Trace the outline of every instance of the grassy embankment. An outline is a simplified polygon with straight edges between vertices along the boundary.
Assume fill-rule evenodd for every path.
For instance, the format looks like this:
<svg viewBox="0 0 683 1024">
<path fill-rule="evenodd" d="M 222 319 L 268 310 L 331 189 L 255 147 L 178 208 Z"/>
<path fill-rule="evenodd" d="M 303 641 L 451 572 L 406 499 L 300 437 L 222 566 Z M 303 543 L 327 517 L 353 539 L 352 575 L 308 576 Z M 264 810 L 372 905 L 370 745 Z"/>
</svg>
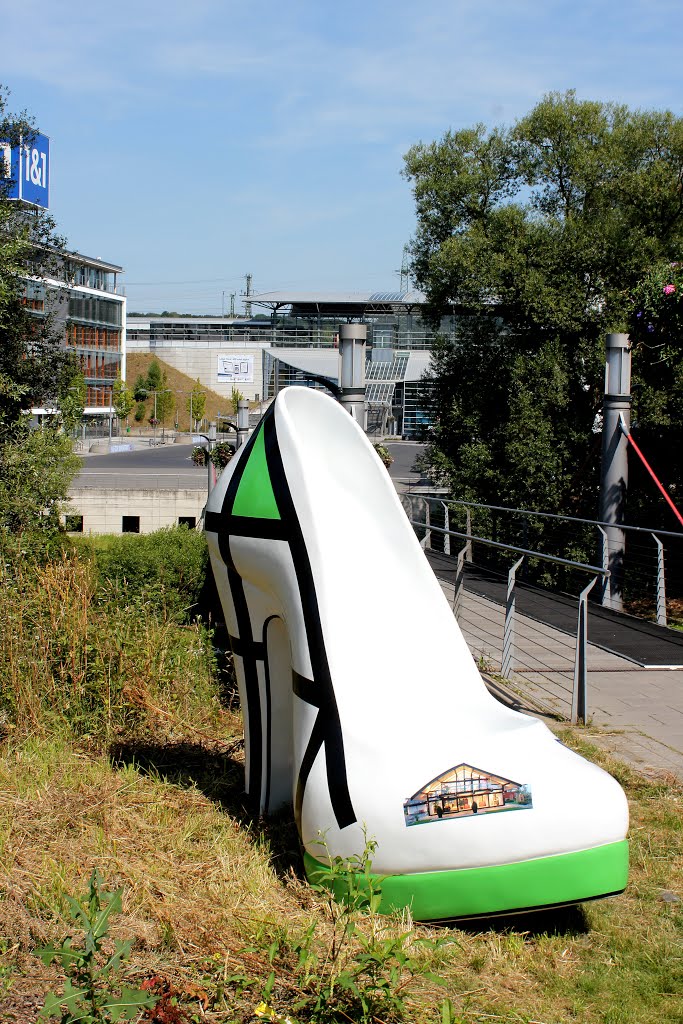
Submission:
<svg viewBox="0 0 683 1024">
<path fill-rule="evenodd" d="M 47 990 L 60 990 L 60 972 L 43 966 L 34 953 L 35 946 L 64 938 L 65 895 L 82 892 L 95 865 L 111 887 L 123 887 L 123 912 L 112 920 L 112 935 L 134 940 L 132 954 L 120 973 L 131 985 L 156 975 L 172 984 L 181 1013 L 157 1021 L 248 1021 L 264 995 L 270 1007 L 299 1021 L 328 1020 L 420 1021 L 669 1024 L 683 1020 L 683 904 L 673 898 L 683 896 L 683 792 L 672 780 L 647 781 L 585 744 L 582 733 L 565 730 L 562 738 L 612 770 L 627 788 L 632 812 L 632 876 L 626 894 L 610 900 L 504 922 L 438 929 L 353 913 L 351 931 L 325 900 L 302 882 L 296 836 L 289 819 L 256 821 L 243 799 L 240 728 L 229 668 L 220 664 L 208 627 L 187 614 L 201 591 L 205 555 L 201 536 L 180 529 L 156 538 L 132 537 L 109 542 L 96 553 L 91 545 L 37 568 L 24 562 L 6 567 L 0 590 L 2 741 L 0 752 L 0 1020 L 32 1022 Z M 566 792 L 565 800 L 588 798 Z"/>
<path fill-rule="evenodd" d="M 190 430 L 189 412 L 187 404 L 189 394 L 196 385 L 197 381 L 155 356 L 143 353 L 132 353 L 127 356 L 127 382 L 132 389 L 139 375 L 146 379 L 152 360 L 156 358 L 166 376 L 166 386 L 173 392 L 174 402 L 164 425 L 166 429 L 173 429 L 177 410 L 179 430 L 185 432 Z M 201 385 L 206 397 L 204 416 L 207 422 L 216 421 L 219 415 L 230 418 L 234 417 L 231 400 L 208 388 Z M 149 432 L 148 420 L 153 415 L 154 405 L 153 397 L 149 397 L 144 404 L 146 409 L 145 419 L 138 424 L 134 418 L 135 406 L 127 419 L 132 433 Z"/>
</svg>

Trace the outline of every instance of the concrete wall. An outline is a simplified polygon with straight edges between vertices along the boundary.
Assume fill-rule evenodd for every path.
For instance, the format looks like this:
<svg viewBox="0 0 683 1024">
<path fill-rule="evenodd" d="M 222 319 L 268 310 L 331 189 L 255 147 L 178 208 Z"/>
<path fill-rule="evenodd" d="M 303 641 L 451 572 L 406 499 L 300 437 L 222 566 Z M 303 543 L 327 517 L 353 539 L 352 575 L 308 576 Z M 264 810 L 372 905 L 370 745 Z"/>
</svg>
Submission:
<svg viewBox="0 0 683 1024">
<path fill-rule="evenodd" d="M 263 349 L 268 347 L 267 343 L 249 346 L 234 342 L 217 341 L 205 342 L 177 342 L 156 340 L 152 346 L 146 340 L 129 340 L 128 352 L 143 352 L 152 354 L 194 380 L 199 379 L 202 384 L 230 400 L 233 385 L 247 398 L 253 400 L 257 394 L 263 397 Z M 253 357 L 253 382 L 236 382 L 235 384 L 218 380 L 218 356 L 225 356 L 233 358 L 246 357 Z M 229 409 L 226 402 L 226 414 Z"/>
<path fill-rule="evenodd" d="M 124 490 L 87 488 L 74 488 L 69 492 L 70 514 L 83 516 L 83 534 L 121 534 L 124 516 L 139 516 L 139 533 L 149 533 L 161 528 L 178 525 L 179 517 L 193 517 L 198 524 L 206 499 L 206 492 L 202 489 L 159 490 L 147 489 Z"/>
</svg>

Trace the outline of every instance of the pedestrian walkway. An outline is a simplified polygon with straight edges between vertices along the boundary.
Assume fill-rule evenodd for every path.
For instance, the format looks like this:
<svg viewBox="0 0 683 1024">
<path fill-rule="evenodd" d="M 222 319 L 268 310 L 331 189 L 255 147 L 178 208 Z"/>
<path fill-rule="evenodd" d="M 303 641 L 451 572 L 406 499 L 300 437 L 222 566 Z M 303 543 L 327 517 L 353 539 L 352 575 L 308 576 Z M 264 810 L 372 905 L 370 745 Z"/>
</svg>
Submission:
<svg viewBox="0 0 683 1024">
<path fill-rule="evenodd" d="M 588 662 L 588 721 L 600 731 L 591 734 L 589 739 L 647 774 L 674 777 L 683 782 L 683 669 L 643 668 L 626 658 L 593 644 L 589 627 Z M 555 723 L 570 718 L 574 666 L 575 637 L 525 614 L 517 615 L 515 669 L 509 680 L 501 681 L 498 675 L 501 669 L 504 607 L 477 592 L 464 589 L 458 611 L 458 619 L 465 638 L 491 691 L 505 703 Z M 442 589 L 452 605 L 455 597 L 453 584 L 442 580 Z"/>
<path fill-rule="evenodd" d="M 643 668 L 683 668 L 683 632 L 673 630 L 642 619 L 605 608 L 594 602 L 588 602 L 588 632 L 593 644 L 629 660 Z M 516 589 L 517 610 L 538 622 L 548 624 L 572 636 L 576 632 L 577 599 L 517 580 Z M 464 583 L 466 590 L 502 606 L 506 604 L 507 578 L 470 562 L 464 564 Z M 428 550 L 426 554 L 438 578 L 454 584 L 457 571 L 456 559 L 437 551 Z"/>
</svg>

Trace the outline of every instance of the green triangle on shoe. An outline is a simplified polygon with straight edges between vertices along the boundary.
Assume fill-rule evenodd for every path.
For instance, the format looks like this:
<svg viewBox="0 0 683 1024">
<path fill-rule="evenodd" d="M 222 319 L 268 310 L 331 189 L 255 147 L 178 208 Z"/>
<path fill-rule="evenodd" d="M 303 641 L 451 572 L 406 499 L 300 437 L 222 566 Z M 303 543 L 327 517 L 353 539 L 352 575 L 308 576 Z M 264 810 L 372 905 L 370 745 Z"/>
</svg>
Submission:
<svg viewBox="0 0 683 1024">
<path fill-rule="evenodd" d="M 260 427 L 242 475 L 233 504 L 232 514 L 245 517 L 271 519 L 281 519 L 268 471 L 265 448 L 263 426 Z"/>
</svg>

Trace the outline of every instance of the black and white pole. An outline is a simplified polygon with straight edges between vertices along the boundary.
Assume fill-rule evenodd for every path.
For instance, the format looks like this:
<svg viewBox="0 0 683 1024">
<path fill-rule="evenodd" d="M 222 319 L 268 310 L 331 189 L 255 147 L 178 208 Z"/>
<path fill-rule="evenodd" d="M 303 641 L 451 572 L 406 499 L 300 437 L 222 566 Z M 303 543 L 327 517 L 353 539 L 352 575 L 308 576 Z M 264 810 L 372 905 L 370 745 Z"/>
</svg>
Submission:
<svg viewBox="0 0 683 1024">
<path fill-rule="evenodd" d="M 366 426 L 365 396 L 366 392 L 365 358 L 366 348 L 367 328 L 366 324 L 341 324 L 339 332 L 340 362 L 340 383 L 341 391 L 340 402 L 364 431 Z"/>
<path fill-rule="evenodd" d="M 616 610 L 622 610 L 625 549 L 625 531 L 620 528 L 624 522 L 628 480 L 627 437 L 622 427 L 630 428 L 631 388 L 631 355 L 629 335 L 621 333 L 607 335 L 605 386 L 603 410 L 602 455 L 599 518 L 604 528 L 604 543 L 607 547 L 607 556 L 603 562 L 610 570 L 609 588 L 605 589 L 603 603 Z"/>
</svg>

